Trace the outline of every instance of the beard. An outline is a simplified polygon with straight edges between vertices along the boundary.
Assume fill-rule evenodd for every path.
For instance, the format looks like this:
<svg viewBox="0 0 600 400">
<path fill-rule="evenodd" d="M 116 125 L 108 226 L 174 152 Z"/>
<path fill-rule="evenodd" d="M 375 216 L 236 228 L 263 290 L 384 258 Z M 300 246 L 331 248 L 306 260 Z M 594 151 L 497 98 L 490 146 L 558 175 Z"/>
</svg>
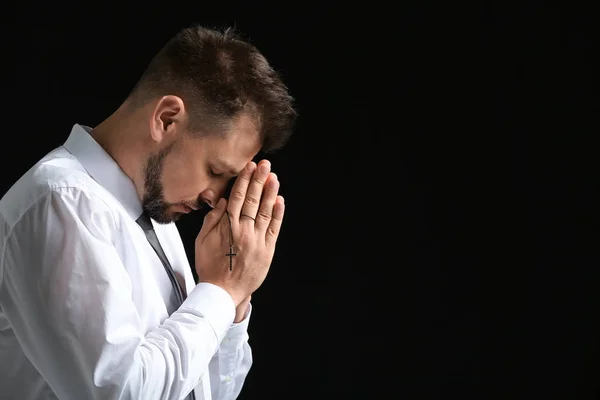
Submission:
<svg viewBox="0 0 600 400">
<path fill-rule="evenodd" d="M 173 212 L 169 212 L 169 208 L 170 204 L 165 200 L 164 193 L 164 189 L 161 181 L 164 163 L 164 159 L 171 149 L 172 145 L 148 157 L 145 167 L 144 186 L 144 194 L 142 200 L 142 208 L 152 219 L 161 224 L 166 224 L 177 221 L 181 217 L 181 213 Z"/>
</svg>

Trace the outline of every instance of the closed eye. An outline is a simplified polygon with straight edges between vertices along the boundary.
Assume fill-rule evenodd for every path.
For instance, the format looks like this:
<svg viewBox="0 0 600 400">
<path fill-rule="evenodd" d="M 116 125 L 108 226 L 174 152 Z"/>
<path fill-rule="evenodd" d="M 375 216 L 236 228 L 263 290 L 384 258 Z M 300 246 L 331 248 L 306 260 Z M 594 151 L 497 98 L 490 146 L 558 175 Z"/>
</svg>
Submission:
<svg viewBox="0 0 600 400">
<path fill-rule="evenodd" d="M 212 168 L 210 169 L 209 170 L 209 174 L 213 177 L 219 177 L 223 176 L 223 174 L 215 172 Z"/>
</svg>

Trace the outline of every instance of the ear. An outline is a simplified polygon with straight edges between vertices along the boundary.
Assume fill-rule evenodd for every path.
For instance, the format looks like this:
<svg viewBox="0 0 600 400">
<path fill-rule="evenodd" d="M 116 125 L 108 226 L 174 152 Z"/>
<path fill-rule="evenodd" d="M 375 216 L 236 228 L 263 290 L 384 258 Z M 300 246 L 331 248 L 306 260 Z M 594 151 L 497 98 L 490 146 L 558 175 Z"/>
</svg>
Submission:
<svg viewBox="0 0 600 400">
<path fill-rule="evenodd" d="M 151 121 L 151 131 L 152 139 L 159 142 L 167 138 L 175 136 L 179 130 L 181 131 L 186 121 L 186 113 L 185 106 L 182 99 L 178 96 L 168 95 L 159 99 L 155 106 Z"/>
</svg>

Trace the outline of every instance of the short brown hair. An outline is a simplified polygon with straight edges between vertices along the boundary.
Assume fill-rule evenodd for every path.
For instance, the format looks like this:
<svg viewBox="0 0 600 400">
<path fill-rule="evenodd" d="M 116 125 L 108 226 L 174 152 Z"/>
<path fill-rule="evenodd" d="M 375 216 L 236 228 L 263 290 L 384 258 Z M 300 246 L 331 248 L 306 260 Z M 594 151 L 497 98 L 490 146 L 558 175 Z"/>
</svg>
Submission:
<svg viewBox="0 0 600 400">
<path fill-rule="evenodd" d="M 198 26 L 193 26 L 181 30 L 168 42 L 152 60 L 130 95 L 129 100 L 135 104 L 145 103 L 150 98 L 167 95 L 175 95 L 181 97 L 190 113 L 190 130 L 203 134 L 207 132 L 223 130 L 233 118 L 243 112 L 248 112 L 256 121 L 262 142 L 262 151 L 268 152 L 279 148 L 284 145 L 291 133 L 297 114 L 293 105 L 293 99 L 277 73 L 255 46 L 243 39 L 231 28 L 221 31 Z"/>
</svg>

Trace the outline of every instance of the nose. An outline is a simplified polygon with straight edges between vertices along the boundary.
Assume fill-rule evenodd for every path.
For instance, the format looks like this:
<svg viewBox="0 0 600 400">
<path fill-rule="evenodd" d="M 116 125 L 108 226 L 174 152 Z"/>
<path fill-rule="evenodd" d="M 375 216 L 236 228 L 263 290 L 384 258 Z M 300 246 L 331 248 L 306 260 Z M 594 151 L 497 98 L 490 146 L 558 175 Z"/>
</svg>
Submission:
<svg viewBox="0 0 600 400">
<path fill-rule="evenodd" d="M 214 208 L 219 199 L 222 198 L 229 199 L 230 193 L 235 182 L 236 177 L 232 177 L 234 178 L 229 179 L 224 185 L 222 181 L 218 184 L 218 187 L 214 187 L 214 189 L 207 189 L 200 194 L 199 199 L 199 203 L 204 203 L 208 204 L 212 208 Z"/>
<path fill-rule="evenodd" d="M 216 194 L 213 190 L 209 189 L 207 189 L 200 194 L 198 199 L 198 203 L 200 204 L 204 203 L 208 204 L 211 208 L 214 208 L 218 199 L 217 198 Z"/>
</svg>

